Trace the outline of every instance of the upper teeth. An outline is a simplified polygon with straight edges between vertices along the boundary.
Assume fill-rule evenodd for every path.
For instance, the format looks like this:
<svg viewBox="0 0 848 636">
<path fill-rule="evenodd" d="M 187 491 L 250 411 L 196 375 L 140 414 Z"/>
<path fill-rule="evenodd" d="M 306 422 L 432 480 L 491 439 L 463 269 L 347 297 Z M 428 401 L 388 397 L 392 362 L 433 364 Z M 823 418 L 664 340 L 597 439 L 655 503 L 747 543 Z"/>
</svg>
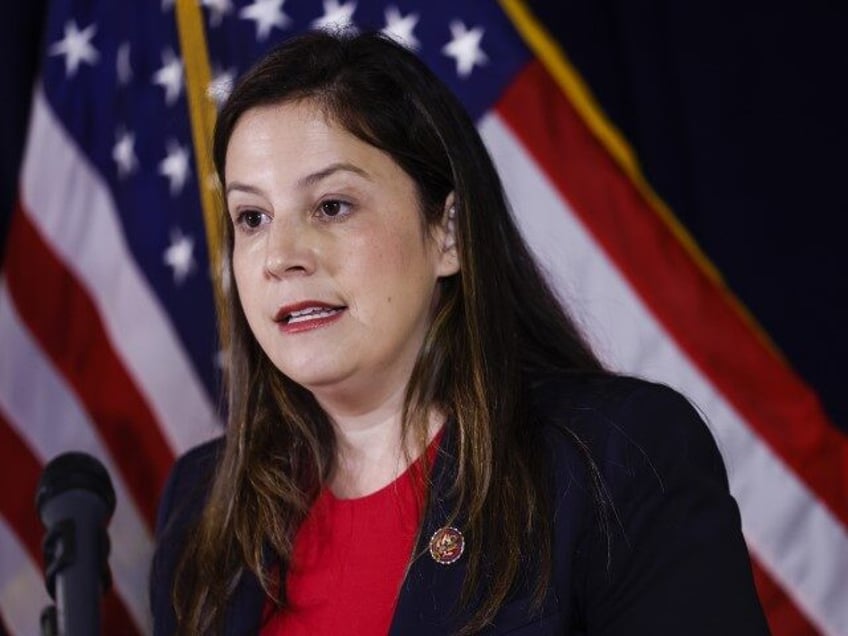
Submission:
<svg viewBox="0 0 848 636">
<path fill-rule="evenodd" d="M 288 323 L 303 321 L 308 319 L 321 318 L 331 315 L 339 310 L 327 307 L 311 307 L 306 309 L 292 312 L 289 317 Z"/>
</svg>

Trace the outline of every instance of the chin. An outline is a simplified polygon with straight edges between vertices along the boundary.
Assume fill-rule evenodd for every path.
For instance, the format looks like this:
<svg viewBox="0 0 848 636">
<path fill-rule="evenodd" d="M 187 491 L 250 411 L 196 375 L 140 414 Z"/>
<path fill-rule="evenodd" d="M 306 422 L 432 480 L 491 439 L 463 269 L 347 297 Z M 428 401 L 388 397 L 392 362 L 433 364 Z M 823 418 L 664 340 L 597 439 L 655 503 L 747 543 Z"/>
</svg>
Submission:
<svg viewBox="0 0 848 636">
<path fill-rule="evenodd" d="M 348 376 L 350 375 L 337 368 L 326 368 L 316 367 L 314 363 L 305 368 L 300 366 L 286 365 L 279 365 L 275 363 L 278 369 L 292 381 L 306 389 L 312 392 L 330 388 L 337 385 L 341 385 Z"/>
</svg>

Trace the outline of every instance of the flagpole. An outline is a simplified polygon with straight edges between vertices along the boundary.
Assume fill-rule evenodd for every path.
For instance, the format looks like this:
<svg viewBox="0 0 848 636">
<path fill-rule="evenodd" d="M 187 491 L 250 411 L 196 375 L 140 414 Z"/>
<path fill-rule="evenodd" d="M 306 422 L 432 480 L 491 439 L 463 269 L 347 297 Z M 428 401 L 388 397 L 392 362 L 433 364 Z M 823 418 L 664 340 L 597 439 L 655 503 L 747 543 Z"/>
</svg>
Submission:
<svg viewBox="0 0 848 636">
<path fill-rule="evenodd" d="M 220 347 L 225 350 L 227 346 L 228 320 L 223 291 L 223 274 L 224 256 L 222 242 L 222 224 L 220 185 L 213 164 L 211 143 L 216 117 L 215 99 L 207 92 L 211 82 L 211 74 L 201 6 L 196 0 L 176 0 L 176 13 L 180 47 L 184 64 L 186 84 L 199 193 L 203 212 L 208 254 L 216 307 L 219 319 L 218 332 Z"/>
</svg>

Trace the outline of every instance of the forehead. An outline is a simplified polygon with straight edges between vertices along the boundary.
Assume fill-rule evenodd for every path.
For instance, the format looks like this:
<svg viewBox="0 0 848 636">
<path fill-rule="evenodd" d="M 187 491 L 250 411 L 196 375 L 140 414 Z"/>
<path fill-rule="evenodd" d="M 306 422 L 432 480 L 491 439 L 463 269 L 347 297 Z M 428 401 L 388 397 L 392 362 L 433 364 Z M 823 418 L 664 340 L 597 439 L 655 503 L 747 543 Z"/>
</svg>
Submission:
<svg viewBox="0 0 848 636">
<path fill-rule="evenodd" d="M 332 137 L 350 135 L 346 130 L 339 126 L 314 102 L 306 100 L 299 100 L 253 107 L 245 111 L 237 120 L 227 145 L 227 157 L 240 156 L 253 148 L 268 150 L 265 145 L 271 143 L 285 148 L 292 144 L 310 142 L 310 145 Z"/>
<path fill-rule="evenodd" d="M 341 125 L 313 100 L 298 100 L 250 108 L 238 120 L 227 144 L 225 175 L 227 182 L 237 175 L 240 179 L 260 169 L 272 169 L 294 175 L 320 169 L 328 163 L 342 160 L 359 165 L 378 176 L 385 176 L 399 168 L 390 155 L 359 138 Z"/>
</svg>

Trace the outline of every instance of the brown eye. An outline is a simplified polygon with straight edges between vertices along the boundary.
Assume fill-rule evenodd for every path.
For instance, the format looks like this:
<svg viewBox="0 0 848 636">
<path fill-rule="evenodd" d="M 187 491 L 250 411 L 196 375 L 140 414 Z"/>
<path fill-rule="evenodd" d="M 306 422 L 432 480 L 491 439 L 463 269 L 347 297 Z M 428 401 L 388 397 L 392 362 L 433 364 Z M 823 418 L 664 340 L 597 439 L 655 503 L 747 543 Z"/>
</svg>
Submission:
<svg viewBox="0 0 848 636">
<path fill-rule="evenodd" d="M 343 210 L 344 203 L 340 201 L 336 200 L 331 200 L 322 202 L 320 208 L 322 214 L 328 217 L 335 217 L 340 214 Z"/>
<path fill-rule="evenodd" d="M 241 218 L 243 224 L 251 228 L 255 228 L 259 226 L 262 222 L 262 214 L 259 212 L 254 210 L 242 213 Z"/>
<path fill-rule="evenodd" d="M 246 210 L 237 215 L 235 221 L 235 225 L 240 227 L 245 230 L 253 230 L 258 228 L 269 220 L 266 214 L 258 210 Z"/>
</svg>

